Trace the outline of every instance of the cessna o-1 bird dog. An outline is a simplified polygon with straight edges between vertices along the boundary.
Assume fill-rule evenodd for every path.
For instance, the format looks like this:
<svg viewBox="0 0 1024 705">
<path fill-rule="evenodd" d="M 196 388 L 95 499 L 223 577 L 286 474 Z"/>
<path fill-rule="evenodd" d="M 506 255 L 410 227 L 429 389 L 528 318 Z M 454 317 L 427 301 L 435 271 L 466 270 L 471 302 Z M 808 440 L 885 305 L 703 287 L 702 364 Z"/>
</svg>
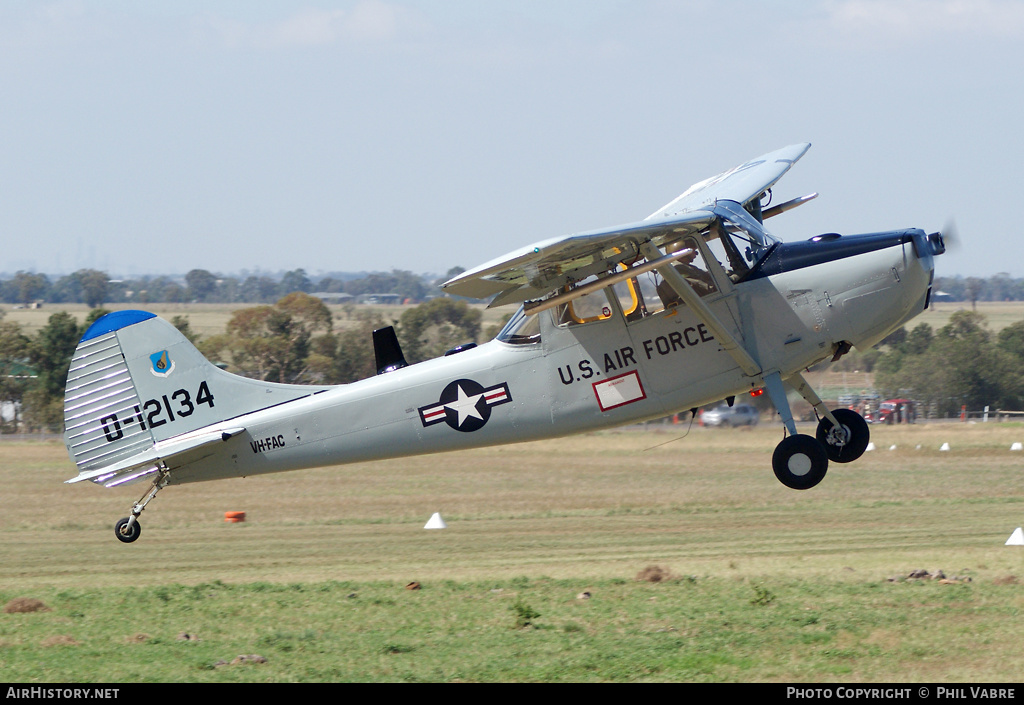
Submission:
<svg viewBox="0 0 1024 705">
<path fill-rule="evenodd" d="M 868 424 L 851 409 L 829 410 L 800 374 L 815 363 L 875 344 L 928 306 L 936 256 L 946 251 L 942 234 L 908 229 L 857 235 L 822 234 L 800 242 L 782 242 L 766 230 L 764 222 L 814 198 L 813 194 L 771 205 L 772 187 L 811 146 L 800 143 L 772 152 L 697 184 L 642 221 L 540 242 L 461 274 L 442 285 L 447 294 L 491 299 L 491 306 L 519 304 L 518 310 L 492 342 L 461 346 L 439 358 L 407 366 L 391 327 L 373 332 L 379 375 L 337 387 L 276 384 L 235 376 L 209 363 L 170 323 L 144 311 L 118 311 L 98 319 L 81 338 L 70 367 L 65 398 L 65 444 L 80 473 L 68 482 L 89 481 L 109 487 L 151 478 L 151 488 L 115 526 L 116 537 L 127 544 L 140 536 L 139 515 L 160 490 L 169 485 L 550 438 L 661 417 L 746 393 L 767 391 L 786 430 L 772 457 L 773 472 L 786 487 L 808 490 L 824 479 L 829 463 L 857 460 L 869 442 Z M 819 420 L 815 437 L 798 433 L 787 397 L 789 387 L 812 405 Z"/>
</svg>

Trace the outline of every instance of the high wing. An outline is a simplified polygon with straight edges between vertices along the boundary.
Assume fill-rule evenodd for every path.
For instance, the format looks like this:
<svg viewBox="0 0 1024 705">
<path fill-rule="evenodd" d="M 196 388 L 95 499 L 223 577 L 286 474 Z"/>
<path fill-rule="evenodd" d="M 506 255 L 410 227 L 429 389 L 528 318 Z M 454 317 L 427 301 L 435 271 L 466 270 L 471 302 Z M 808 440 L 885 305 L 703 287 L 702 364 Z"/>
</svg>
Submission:
<svg viewBox="0 0 1024 705">
<path fill-rule="evenodd" d="M 649 218 L 668 217 L 725 200 L 734 201 L 744 206 L 774 185 L 810 148 L 810 143 L 800 143 L 766 154 L 720 174 L 693 185 L 678 197 L 655 212 Z"/>
<path fill-rule="evenodd" d="M 630 264 L 641 256 L 641 247 L 649 242 L 659 247 L 684 235 L 697 232 L 709 226 L 717 217 L 735 213 L 751 201 L 775 184 L 810 147 L 809 142 L 784 148 L 749 161 L 728 171 L 695 184 L 678 197 L 642 221 L 543 241 L 511 253 L 461 274 L 441 286 L 447 293 L 474 298 L 494 297 L 490 306 L 517 303 L 544 296 L 562 287 L 611 270 L 623 263 Z"/>
</svg>

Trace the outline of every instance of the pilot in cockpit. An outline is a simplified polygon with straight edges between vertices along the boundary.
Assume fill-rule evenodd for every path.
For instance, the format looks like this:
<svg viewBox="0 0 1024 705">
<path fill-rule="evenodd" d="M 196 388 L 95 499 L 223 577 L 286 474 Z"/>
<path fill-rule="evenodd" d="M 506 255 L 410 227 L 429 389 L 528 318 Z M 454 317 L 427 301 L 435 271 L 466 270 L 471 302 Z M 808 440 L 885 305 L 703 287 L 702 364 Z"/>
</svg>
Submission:
<svg viewBox="0 0 1024 705">
<path fill-rule="evenodd" d="M 698 295 L 704 296 L 717 290 L 713 279 L 709 273 L 694 263 L 698 259 L 699 250 L 696 242 L 691 238 L 684 238 L 668 244 L 665 249 L 667 254 L 673 254 L 685 249 L 691 249 L 690 253 L 685 255 L 674 263 L 676 269 L 687 281 Z M 657 292 L 666 307 L 681 304 L 681 299 L 677 293 L 667 281 L 663 280 L 657 284 Z"/>
</svg>

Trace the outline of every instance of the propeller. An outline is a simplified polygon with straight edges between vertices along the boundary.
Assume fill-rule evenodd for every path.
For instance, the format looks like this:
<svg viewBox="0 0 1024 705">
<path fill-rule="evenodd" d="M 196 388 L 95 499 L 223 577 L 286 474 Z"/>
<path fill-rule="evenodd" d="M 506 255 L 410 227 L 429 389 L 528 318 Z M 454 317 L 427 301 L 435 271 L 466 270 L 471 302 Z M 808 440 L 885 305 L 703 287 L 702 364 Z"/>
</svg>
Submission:
<svg viewBox="0 0 1024 705">
<path fill-rule="evenodd" d="M 945 246 L 946 251 L 952 251 L 960 249 L 962 245 L 956 225 L 955 220 L 950 217 L 946 222 L 939 234 Z"/>
</svg>

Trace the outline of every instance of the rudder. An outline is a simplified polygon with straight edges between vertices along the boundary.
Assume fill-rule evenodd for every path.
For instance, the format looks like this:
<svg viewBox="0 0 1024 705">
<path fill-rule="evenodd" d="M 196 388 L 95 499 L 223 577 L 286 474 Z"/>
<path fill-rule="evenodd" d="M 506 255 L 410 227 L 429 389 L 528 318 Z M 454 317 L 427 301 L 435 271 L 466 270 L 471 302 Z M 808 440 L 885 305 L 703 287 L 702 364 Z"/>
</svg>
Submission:
<svg viewBox="0 0 1024 705">
<path fill-rule="evenodd" d="M 321 391 L 324 387 L 268 383 L 231 374 L 213 365 L 171 324 L 149 312 L 129 310 L 110 313 L 97 320 L 82 337 L 73 356 L 66 385 L 64 414 L 65 424 L 64 440 L 70 457 L 82 473 L 107 467 L 150 449 L 154 443 L 249 413 Z"/>
</svg>

